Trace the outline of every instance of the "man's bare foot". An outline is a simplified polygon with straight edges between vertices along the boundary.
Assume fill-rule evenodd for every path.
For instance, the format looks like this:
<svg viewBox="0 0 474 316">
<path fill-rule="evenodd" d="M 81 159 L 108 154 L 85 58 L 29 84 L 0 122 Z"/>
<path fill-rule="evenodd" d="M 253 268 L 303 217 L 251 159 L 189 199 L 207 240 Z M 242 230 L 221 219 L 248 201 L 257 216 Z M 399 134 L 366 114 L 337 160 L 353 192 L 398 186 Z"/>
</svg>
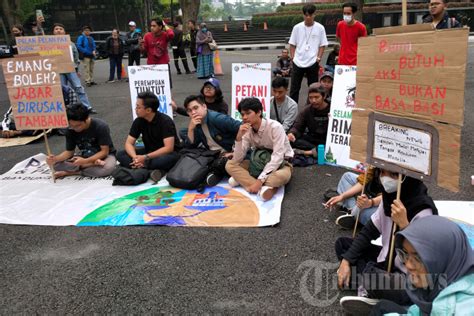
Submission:
<svg viewBox="0 0 474 316">
<path fill-rule="evenodd" d="M 68 176 L 77 175 L 81 173 L 79 171 L 75 172 L 61 171 L 57 171 L 54 173 L 54 177 L 55 179 L 62 178 Z"/>
<path fill-rule="evenodd" d="M 98 159 L 94 162 L 95 165 L 100 166 L 105 166 L 106 162 L 104 160 Z"/>
<path fill-rule="evenodd" d="M 273 197 L 276 193 L 278 190 L 278 188 L 274 188 L 266 186 L 263 186 L 260 191 L 259 194 L 259 195 L 263 201 L 267 201 L 273 198 Z"/>
</svg>

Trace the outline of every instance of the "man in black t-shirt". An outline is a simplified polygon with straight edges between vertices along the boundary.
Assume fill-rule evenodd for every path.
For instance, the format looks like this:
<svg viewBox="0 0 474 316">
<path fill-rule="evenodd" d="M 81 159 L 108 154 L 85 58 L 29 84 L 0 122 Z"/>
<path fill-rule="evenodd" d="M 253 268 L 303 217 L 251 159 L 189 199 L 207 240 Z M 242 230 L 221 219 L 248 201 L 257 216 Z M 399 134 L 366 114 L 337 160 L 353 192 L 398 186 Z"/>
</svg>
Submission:
<svg viewBox="0 0 474 316">
<path fill-rule="evenodd" d="M 54 178 L 80 174 L 89 177 L 104 177 L 110 175 L 116 166 L 115 149 L 110 134 L 110 130 L 107 124 L 102 120 L 90 117 L 90 109 L 79 102 L 67 108 L 67 113 L 69 128 L 66 133 L 66 150 L 58 155 L 52 155 L 47 158 L 47 163 L 54 166 L 55 171 Z"/>
<path fill-rule="evenodd" d="M 146 91 L 138 94 L 135 109 L 137 117 L 132 124 L 129 134 L 125 143 L 125 150 L 118 151 L 117 158 L 121 166 L 129 168 L 145 168 L 151 170 L 159 170 L 162 175 L 173 167 L 179 158 L 178 151 L 180 145 L 173 120 L 166 115 L 158 112 L 159 104 L 159 100 L 153 92 Z M 139 149 L 135 148 L 136 139 L 142 134 L 144 148 Z"/>
</svg>

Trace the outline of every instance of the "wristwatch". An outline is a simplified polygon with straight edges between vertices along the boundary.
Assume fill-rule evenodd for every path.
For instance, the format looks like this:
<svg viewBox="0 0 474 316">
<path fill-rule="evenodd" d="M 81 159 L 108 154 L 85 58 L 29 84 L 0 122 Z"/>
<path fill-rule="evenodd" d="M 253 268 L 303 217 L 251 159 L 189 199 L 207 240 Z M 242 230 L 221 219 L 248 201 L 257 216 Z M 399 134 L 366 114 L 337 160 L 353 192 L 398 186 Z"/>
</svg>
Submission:
<svg viewBox="0 0 474 316">
<path fill-rule="evenodd" d="M 145 161 L 149 161 L 151 159 L 147 153 L 145 156 Z"/>
</svg>

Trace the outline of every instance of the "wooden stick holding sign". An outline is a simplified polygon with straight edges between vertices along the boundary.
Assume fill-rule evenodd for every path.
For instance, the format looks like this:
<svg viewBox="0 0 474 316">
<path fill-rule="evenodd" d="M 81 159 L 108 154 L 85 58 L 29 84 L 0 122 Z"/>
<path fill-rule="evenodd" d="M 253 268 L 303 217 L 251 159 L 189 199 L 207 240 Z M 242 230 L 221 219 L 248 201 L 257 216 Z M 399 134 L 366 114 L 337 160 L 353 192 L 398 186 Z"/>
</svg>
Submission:
<svg viewBox="0 0 474 316">
<path fill-rule="evenodd" d="M 367 165 L 364 174 L 364 180 L 362 186 L 363 186 L 362 189 L 361 196 L 364 195 L 365 191 L 365 189 L 367 178 L 368 170 L 370 167 L 370 165 Z M 355 238 L 357 228 L 360 214 L 362 211 L 362 209 L 359 209 L 359 212 L 357 213 L 356 220 L 354 226 L 353 233 L 352 237 Z"/>
<path fill-rule="evenodd" d="M 393 221 L 392 227 L 390 248 L 389 251 L 389 258 L 388 267 L 387 271 L 390 273 L 392 268 L 394 251 L 395 241 L 395 235 L 397 227 L 396 223 L 394 222 Z M 398 174 L 398 178 L 397 191 L 396 200 L 400 200 L 401 191 L 402 179 L 402 174 L 400 173 Z"/>
<path fill-rule="evenodd" d="M 47 131 L 43 129 L 45 144 L 47 152 L 47 155 L 50 156 L 52 155 L 50 148 L 49 143 L 47 136 Z M 49 166 L 51 171 L 52 177 L 54 183 L 56 182 L 55 173 L 54 165 L 51 165 Z"/>
</svg>

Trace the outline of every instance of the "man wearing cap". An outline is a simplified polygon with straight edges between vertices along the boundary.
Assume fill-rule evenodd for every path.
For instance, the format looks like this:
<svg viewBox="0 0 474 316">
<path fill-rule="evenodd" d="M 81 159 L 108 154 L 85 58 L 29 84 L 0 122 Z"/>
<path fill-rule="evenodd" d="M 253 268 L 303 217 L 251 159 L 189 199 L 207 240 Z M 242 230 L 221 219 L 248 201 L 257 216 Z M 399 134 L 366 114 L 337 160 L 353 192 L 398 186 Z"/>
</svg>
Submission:
<svg viewBox="0 0 474 316">
<path fill-rule="evenodd" d="M 140 32 L 138 31 L 136 27 L 136 23 L 134 21 L 130 21 L 128 25 L 129 25 L 129 30 L 130 30 L 127 34 L 126 44 L 129 46 L 129 58 L 128 56 L 129 61 L 128 65 L 133 66 L 134 62 L 138 67 L 140 64 L 140 49 L 139 40 L 141 36 Z"/>
<path fill-rule="evenodd" d="M 326 96 L 325 101 L 329 104 L 331 103 L 333 87 L 333 81 L 334 77 L 333 73 L 329 71 L 325 71 L 322 75 L 320 79 L 320 83 L 322 87 L 326 90 Z"/>
</svg>

